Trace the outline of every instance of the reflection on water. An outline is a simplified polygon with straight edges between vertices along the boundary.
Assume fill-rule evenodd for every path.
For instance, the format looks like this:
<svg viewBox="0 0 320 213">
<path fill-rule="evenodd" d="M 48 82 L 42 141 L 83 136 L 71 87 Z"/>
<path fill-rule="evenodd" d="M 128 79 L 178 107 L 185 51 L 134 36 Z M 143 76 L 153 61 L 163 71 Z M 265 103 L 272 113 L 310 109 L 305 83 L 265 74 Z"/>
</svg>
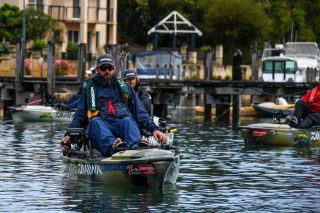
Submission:
<svg viewBox="0 0 320 213">
<path fill-rule="evenodd" d="M 56 212 L 147 212 L 237 212 L 241 211 L 264 212 L 308 212 L 317 211 L 320 207 L 318 200 L 320 193 L 320 170 L 318 152 L 318 148 L 291 148 L 293 147 L 247 149 L 244 145 L 243 140 L 237 131 L 232 129 L 229 122 L 212 120 L 204 122 L 203 116 L 194 115 L 192 110 L 176 110 L 171 113 L 175 119 L 174 125 L 178 128 L 175 138 L 176 145 L 180 148 L 181 156 L 180 174 L 176 186 L 168 186 L 162 191 L 140 187 L 124 187 L 72 179 L 67 176 L 66 167 L 62 163 L 59 142 L 68 124 L 54 123 L 39 123 L 15 124 L 9 121 L 3 121 L 0 126 L 0 182 L 1 186 L 0 195 L 0 212 L 24 211 L 29 212 L 37 211 Z M 241 124 L 271 120 L 252 118 L 242 120 Z"/>
</svg>

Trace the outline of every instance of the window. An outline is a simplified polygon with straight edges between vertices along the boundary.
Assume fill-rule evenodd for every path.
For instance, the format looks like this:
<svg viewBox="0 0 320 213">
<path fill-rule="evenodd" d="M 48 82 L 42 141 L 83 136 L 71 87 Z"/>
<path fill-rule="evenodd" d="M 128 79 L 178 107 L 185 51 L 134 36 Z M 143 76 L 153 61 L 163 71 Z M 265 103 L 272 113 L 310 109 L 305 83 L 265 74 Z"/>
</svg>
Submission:
<svg viewBox="0 0 320 213">
<path fill-rule="evenodd" d="M 73 0 L 73 18 L 80 18 L 80 0 Z"/>
<path fill-rule="evenodd" d="M 87 46 L 86 49 L 87 47 L 87 52 L 91 52 L 91 32 L 88 31 L 87 34 Z"/>
<path fill-rule="evenodd" d="M 293 61 L 286 61 L 286 65 L 285 63 L 286 69 L 286 73 L 289 74 L 290 73 L 291 74 L 295 74 L 295 67 L 296 69 L 295 62 Z"/>
<path fill-rule="evenodd" d="M 68 42 L 78 43 L 79 41 L 79 32 L 77 31 L 68 31 Z"/>
<path fill-rule="evenodd" d="M 96 43 L 95 41 L 96 45 L 96 48 L 99 48 L 100 44 L 100 32 L 96 32 L 96 39 L 95 37 Z"/>
<path fill-rule="evenodd" d="M 282 61 L 275 61 L 274 64 L 275 73 L 284 73 L 284 68 L 283 70 L 284 62 Z"/>
<path fill-rule="evenodd" d="M 31 9 L 43 11 L 44 9 L 44 7 L 43 0 L 29 0 L 28 8 Z"/>
<path fill-rule="evenodd" d="M 264 67 L 263 72 L 266 73 L 272 73 L 273 71 L 273 62 L 271 61 L 265 61 L 264 63 Z"/>
</svg>

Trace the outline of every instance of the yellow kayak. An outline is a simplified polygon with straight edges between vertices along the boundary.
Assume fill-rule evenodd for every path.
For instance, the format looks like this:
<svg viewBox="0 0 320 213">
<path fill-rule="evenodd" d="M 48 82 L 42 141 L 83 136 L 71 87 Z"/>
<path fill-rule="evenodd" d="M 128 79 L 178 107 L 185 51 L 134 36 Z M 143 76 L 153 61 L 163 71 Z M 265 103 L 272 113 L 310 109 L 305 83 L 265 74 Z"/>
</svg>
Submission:
<svg viewBox="0 0 320 213">
<path fill-rule="evenodd" d="M 241 106 L 240 115 L 243 116 L 254 116 L 258 115 L 258 112 L 255 110 L 253 106 L 243 106 L 242 108 Z M 197 113 L 205 114 L 204 113 L 204 107 L 202 106 L 195 106 L 194 108 Z M 215 115 L 216 114 L 216 110 L 214 106 L 211 110 L 211 115 Z M 230 111 L 232 111 L 232 107 L 230 107 Z"/>
</svg>

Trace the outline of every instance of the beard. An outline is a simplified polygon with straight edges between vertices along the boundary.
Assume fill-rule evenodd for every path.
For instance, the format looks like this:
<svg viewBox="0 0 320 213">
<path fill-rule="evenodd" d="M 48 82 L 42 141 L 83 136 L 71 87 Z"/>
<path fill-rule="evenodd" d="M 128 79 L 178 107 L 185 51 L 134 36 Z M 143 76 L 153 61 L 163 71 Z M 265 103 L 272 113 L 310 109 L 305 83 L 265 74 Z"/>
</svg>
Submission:
<svg viewBox="0 0 320 213">
<path fill-rule="evenodd" d="M 114 76 L 108 75 L 104 76 L 99 76 L 98 80 L 97 78 L 97 83 L 102 86 L 111 86 L 113 84 L 114 80 Z"/>
</svg>

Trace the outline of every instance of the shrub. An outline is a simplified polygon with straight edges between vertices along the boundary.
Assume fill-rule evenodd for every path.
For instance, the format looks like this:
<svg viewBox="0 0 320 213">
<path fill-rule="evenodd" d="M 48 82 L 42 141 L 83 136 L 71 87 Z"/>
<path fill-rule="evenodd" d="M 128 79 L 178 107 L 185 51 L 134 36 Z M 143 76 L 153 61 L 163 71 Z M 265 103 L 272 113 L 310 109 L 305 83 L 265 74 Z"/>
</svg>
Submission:
<svg viewBox="0 0 320 213">
<path fill-rule="evenodd" d="M 66 75 L 70 68 L 70 63 L 68 61 L 60 59 L 56 59 L 55 62 L 55 72 L 57 76 Z"/>
<path fill-rule="evenodd" d="M 212 51 L 212 47 L 209 45 L 204 45 L 201 47 L 201 51 L 206 52 Z"/>
<path fill-rule="evenodd" d="M 66 51 L 67 51 L 67 59 L 70 60 L 77 60 L 78 54 L 78 48 L 79 48 L 78 44 L 71 42 L 69 43 L 68 43 Z"/>
<path fill-rule="evenodd" d="M 25 75 L 31 75 L 32 63 L 31 59 L 25 59 L 24 66 L 25 64 Z"/>
<path fill-rule="evenodd" d="M 36 40 L 38 41 L 34 41 L 32 45 L 31 50 L 36 51 L 41 51 L 47 47 L 47 46 L 44 40 Z"/>
<path fill-rule="evenodd" d="M 221 80 L 222 79 L 221 75 L 215 74 L 213 74 L 212 77 L 213 80 Z"/>
<path fill-rule="evenodd" d="M 66 51 L 72 53 L 74 53 L 78 51 L 78 44 L 71 42 L 69 42 L 67 46 L 67 47 Z"/>
<path fill-rule="evenodd" d="M 231 76 L 230 75 L 226 75 L 225 78 L 225 80 L 231 80 Z"/>
<path fill-rule="evenodd" d="M 192 73 L 191 79 L 197 79 L 197 73 Z"/>
</svg>

